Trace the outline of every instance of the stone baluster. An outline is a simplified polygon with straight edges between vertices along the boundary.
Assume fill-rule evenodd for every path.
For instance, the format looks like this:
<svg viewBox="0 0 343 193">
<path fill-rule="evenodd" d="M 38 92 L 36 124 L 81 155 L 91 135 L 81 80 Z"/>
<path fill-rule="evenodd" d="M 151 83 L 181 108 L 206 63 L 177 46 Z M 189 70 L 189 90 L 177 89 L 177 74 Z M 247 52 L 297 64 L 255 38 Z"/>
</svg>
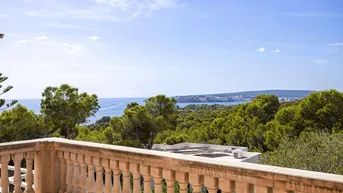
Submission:
<svg viewBox="0 0 343 193">
<path fill-rule="evenodd" d="M 224 179 L 220 178 L 219 181 L 219 189 L 221 189 L 222 193 L 232 193 L 234 192 L 235 182 L 227 179 Z"/>
<path fill-rule="evenodd" d="M 21 185 L 22 181 L 21 176 L 21 164 L 23 157 L 23 153 L 18 153 L 13 155 L 14 169 L 14 193 L 21 193 Z"/>
<path fill-rule="evenodd" d="M 133 177 L 133 193 L 139 193 L 141 192 L 140 179 L 140 166 L 139 164 L 131 163 L 130 166 L 130 172 L 132 173 Z"/>
<path fill-rule="evenodd" d="M 208 191 L 208 193 L 217 193 L 217 192 L 219 188 L 219 182 L 218 178 L 216 178 L 209 176 L 205 176 L 204 179 L 204 184 L 206 187 Z"/>
<path fill-rule="evenodd" d="M 77 159 L 80 165 L 80 173 L 79 184 L 81 191 L 81 193 L 87 193 L 87 173 L 86 169 L 85 156 L 83 155 L 78 154 Z"/>
<path fill-rule="evenodd" d="M 80 171 L 80 167 L 79 163 L 77 159 L 77 154 L 75 153 L 71 153 L 71 159 L 73 162 L 73 168 L 74 166 L 73 171 L 73 193 L 79 193 L 81 192 L 79 184 Z"/>
<path fill-rule="evenodd" d="M 254 186 L 254 192 L 263 193 L 268 193 L 268 187 L 256 184 Z"/>
<path fill-rule="evenodd" d="M 96 171 L 96 191 L 94 192 L 99 193 L 103 193 L 103 168 L 101 164 L 101 158 L 97 157 L 93 157 L 93 164 L 95 165 Z"/>
<path fill-rule="evenodd" d="M 120 193 L 121 191 L 120 176 L 119 161 L 115 160 L 111 160 L 110 162 L 110 166 L 113 172 L 113 186 L 112 193 Z"/>
<path fill-rule="evenodd" d="M 27 169 L 25 181 L 27 186 L 26 185 L 25 193 L 34 193 L 33 186 L 33 161 L 35 154 L 35 152 L 27 152 L 26 154 L 25 152 L 26 168 Z"/>
<path fill-rule="evenodd" d="M 163 169 L 159 168 L 152 167 L 151 170 L 151 176 L 153 177 L 154 181 L 154 185 L 155 193 L 162 193 L 162 170 Z"/>
<path fill-rule="evenodd" d="M 102 166 L 104 167 L 105 173 L 105 184 L 104 193 L 110 193 L 112 192 L 111 171 L 112 171 L 110 167 L 110 160 L 108 159 L 102 159 Z"/>
<path fill-rule="evenodd" d="M 0 159 L 1 169 L 1 183 L 2 193 L 8 193 L 9 186 L 8 171 L 8 164 L 10 160 L 10 155 L 1 155 Z"/>
<path fill-rule="evenodd" d="M 184 172 L 176 172 L 176 181 L 178 181 L 180 189 L 180 193 L 187 193 L 188 191 L 189 178 L 188 173 Z"/>
<path fill-rule="evenodd" d="M 64 152 L 62 151 L 58 151 L 58 157 L 60 161 L 61 167 L 60 180 L 60 184 L 59 193 L 65 193 L 67 188 L 66 179 L 67 168 L 66 167 L 66 159 L 64 157 Z"/>
<path fill-rule="evenodd" d="M 163 170 L 163 177 L 166 181 L 167 189 L 167 193 L 174 193 L 175 176 L 175 171 L 171 170 Z"/>
<path fill-rule="evenodd" d="M 121 171 L 122 171 L 123 177 L 123 184 L 122 193 L 129 193 L 131 192 L 130 187 L 130 178 L 129 163 L 125 162 L 119 162 L 119 166 Z"/>
<path fill-rule="evenodd" d="M 71 159 L 70 154 L 72 154 L 68 152 L 64 152 L 64 158 L 66 159 L 67 167 L 66 182 L 67 186 L 66 193 L 72 193 L 73 191 L 73 162 Z"/>
<path fill-rule="evenodd" d="M 250 185 L 248 183 L 244 182 L 237 182 L 236 180 L 235 185 L 235 189 L 236 193 L 250 193 Z"/>
<path fill-rule="evenodd" d="M 151 170 L 150 166 L 146 166 L 142 165 L 141 166 L 140 170 L 143 176 L 144 180 L 144 193 L 151 193 L 151 178 L 152 180 L 151 174 Z"/>
<path fill-rule="evenodd" d="M 194 193 L 201 193 L 202 189 L 202 186 L 204 182 L 204 176 L 195 174 L 189 174 L 189 181 L 192 186 L 193 192 Z"/>
<path fill-rule="evenodd" d="M 87 187 L 88 193 L 95 193 L 95 186 L 94 171 L 93 158 L 94 157 L 86 155 L 88 156 L 85 157 L 85 161 L 87 165 L 88 169 L 88 174 Z"/>
</svg>

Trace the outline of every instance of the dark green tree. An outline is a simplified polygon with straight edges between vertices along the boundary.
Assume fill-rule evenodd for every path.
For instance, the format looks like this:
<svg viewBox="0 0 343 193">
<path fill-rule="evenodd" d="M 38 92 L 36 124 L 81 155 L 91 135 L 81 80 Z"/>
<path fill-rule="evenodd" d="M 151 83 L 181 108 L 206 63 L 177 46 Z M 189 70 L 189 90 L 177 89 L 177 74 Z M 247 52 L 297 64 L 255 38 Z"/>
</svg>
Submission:
<svg viewBox="0 0 343 193">
<path fill-rule="evenodd" d="M 2 75 L 2 73 L 0 73 L 0 96 L 1 96 L 10 91 L 13 87 L 14 86 L 5 86 L 4 89 L 2 83 L 8 79 L 8 77 Z M 18 102 L 17 100 L 13 100 L 6 104 L 6 100 L 1 98 L 0 99 L 0 111 L 10 107 L 14 105 Z M 2 107 L 5 106 L 4 108 Z"/>
<path fill-rule="evenodd" d="M 45 126 L 41 115 L 36 115 L 33 111 L 29 111 L 25 106 L 18 105 L 13 108 L 3 111 L 0 115 L 0 143 L 3 142 L 15 141 L 32 139 L 39 138 L 47 136 L 49 132 L 47 126 Z"/>
<path fill-rule="evenodd" d="M 110 125 L 111 117 L 109 116 L 104 116 L 100 119 L 95 121 L 95 123 L 91 124 L 88 125 L 88 127 L 92 130 L 100 129 L 108 127 Z"/>
<path fill-rule="evenodd" d="M 299 111 L 301 120 L 305 123 L 303 124 L 304 128 L 311 128 L 316 131 L 334 132 L 343 131 L 343 93 L 339 92 L 336 90 L 326 90 L 328 91 L 317 92 L 313 93 L 304 99 L 299 103 L 300 107 Z"/>
<path fill-rule="evenodd" d="M 115 133 L 120 133 L 121 137 L 121 141 L 115 143 L 118 144 L 125 145 L 144 148 L 151 149 L 155 138 L 159 132 L 170 129 L 172 130 L 175 129 L 176 123 L 176 100 L 172 98 L 169 98 L 164 95 L 159 95 L 147 99 L 145 105 L 140 105 L 137 103 L 132 103 L 128 104 L 126 108 L 122 117 L 113 117 L 110 123 L 110 126 Z"/>
<path fill-rule="evenodd" d="M 71 133 L 76 136 L 76 131 L 75 126 L 78 124 L 82 124 L 87 122 L 87 118 L 94 115 L 98 110 L 99 108 L 97 95 L 89 95 L 85 92 L 80 94 L 78 93 L 78 89 L 70 86 L 66 84 L 64 84 L 59 87 L 47 87 L 44 91 L 42 95 L 41 106 L 41 113 L 44 115 L 47 122 L 53 125 L 54 129 L 54 132 L 58 132 L 58 134 L 67 138 L 71 138 Z"/>
</svg>

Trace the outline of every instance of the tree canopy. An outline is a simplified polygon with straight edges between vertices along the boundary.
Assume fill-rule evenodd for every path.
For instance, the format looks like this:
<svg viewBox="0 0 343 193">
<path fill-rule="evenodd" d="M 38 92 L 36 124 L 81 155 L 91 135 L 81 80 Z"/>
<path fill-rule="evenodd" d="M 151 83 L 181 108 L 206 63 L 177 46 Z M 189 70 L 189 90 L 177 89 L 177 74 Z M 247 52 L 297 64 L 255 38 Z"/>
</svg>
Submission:
<svg viewBox="0 0 343 193">
<path fill-rule="evenodd" d="M 41 120 L 41 115 L 37 115 L 32 111 L 30 111 L 25 107 L 21 105 L 18 105 L 13 108 L 8 110 L 3 111 L 0 115 L 0 142 L 5 142 L 14 141 L 25 140 L 43 137 L 47 136 L 49 132 L 48 129 Z"/>
<path fill-rule="evenodd" d="M 4 87 L 4 89 L 2 83 L 6 81 L 9 78 L 7 77 L 2 75 L 2 73 L 0 73 L 0 96 L 5 94 L 11 90 L 14 87 L 9 85 Z M 0 99 L 0 111 L 10 107 L 14 105 L 18 102 L 17 100 L 13 100 L 6 104 L 6 100 L 1 98 Z M 3 107 L 4 106 L 6 107 Z"/>
<path fill-rule="evenodd" d="M 250 102 L 234 106 L 216 105 L 190 105 L 183 108 L 176 107 L 176 100 L 163 95 L 159 95 L 149 98 L 141 105 L 135 102 L 128 104 L 121 117 L 103 117 L 94 123 L 86 125 L 87 119 L 94 114 L 99 108 L 97 96 L 84 93 L 79 94 L 77 89 L 64 84 L 59 87 L 48 87 L 43 93 L 41 104 L 41 114 L 37 115 L 20 105 L 0 113 L 0 136 L 1 142 L 42 137 L 54 135 L 78 140 L 120 145 L 150 149 L 154 143 L 174 144 L 183 142 L 206 143 L 249 147 L 249 151 L 256 151 L 263 152 L 261 163 L 280 166 L 343 174 L 342 166 L 343 113 L 343 93 L 335 90 L 330 90 L 313 93 L 307 97 L 295 102 L 279 102 L 277 95 L 260 95 Z"/>
<path fill-rule="evenodd" d="M 89 95 L 85 92 L 80 94 L 78 93 L 78 89 L 70 86 L 66 84 L 64 84 L 59 87 L 47 87 L 44 91 L 42 95 L 41 106 L 41 112 L 45 117 L 46 121 L 52 124 L 55 132 L 57 131 L 60 135 L 69 138 L 71 133 L 75 133 L 75 126 L 78 124 L 82 124 L 87 122 L 87 118 L 94 115 L 98 110 L 100 108 L 98 104 L 98 99 L 96 95 Z M 74 131 L 70 132 L 70 130 L 74 130 Z"/>
</svg>

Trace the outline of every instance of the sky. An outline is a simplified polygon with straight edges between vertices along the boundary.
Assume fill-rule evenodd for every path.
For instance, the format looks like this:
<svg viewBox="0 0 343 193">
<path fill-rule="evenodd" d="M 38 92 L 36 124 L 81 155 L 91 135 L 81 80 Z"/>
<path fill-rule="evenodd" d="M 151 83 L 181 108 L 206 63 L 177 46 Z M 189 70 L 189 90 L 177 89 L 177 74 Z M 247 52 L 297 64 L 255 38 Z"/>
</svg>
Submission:
<svg viewBox="0 0 343 193">
<path fill-rule="evenodd" d="M 0 41 L 0 65 L 1 73 L 10 78 L 2 85 L 13 85 L 13 89 L 4 98 L 41 98 L 41 94 L 47 86 L 58 86 L 64 83 L 68 84 L 90 94 L 97 94 L 99 98 L 122 97 L 147 97 L 159 94 L 165 94 L 169 96 L 274 89 L 303 89 L 316 90 L 335 89 L 343 91 L 343 0 L 338 0 L 9 0 L 0 0 L 0 32 L 6 35 Z"/>
</svg>

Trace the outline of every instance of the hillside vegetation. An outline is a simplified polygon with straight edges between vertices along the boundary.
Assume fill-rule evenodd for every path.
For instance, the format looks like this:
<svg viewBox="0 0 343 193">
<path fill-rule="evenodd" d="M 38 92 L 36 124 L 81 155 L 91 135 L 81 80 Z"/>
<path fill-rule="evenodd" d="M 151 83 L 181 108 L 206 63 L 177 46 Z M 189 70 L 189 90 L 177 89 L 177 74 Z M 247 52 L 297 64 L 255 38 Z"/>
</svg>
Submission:
<svg viewBox="0 0 343 193">
<path fill-rule="evenodd" d="M 150 149 L 154 143 L 174 144 L 184 142 L 206 143 L 228 145 L 247 146 L 249 150 L 263 152 L 261 163 L 273 165 L 289 167 L 333 173 L 343 174 L 343 93 L 335 90 L 330 90 L 312 93 L 307 97 L 295 102 L 280 103 L 276 95 L 259 95 L 253 101 L 235 106 L 211 105 L 191 105 L 181 109 L 176 106 L 176 99 L 167 97 L 163 95 L 158 95 L 147 99 L 145 104 L 131 103 L 127 105 L 123 117 L 104 117 L 93 124 L 87 125 L 87 118 L 93 115 L 99 108 L 97 96 L 84 93 L 78 93 L 78 89 L 65 85 L 58 87 L 48 87 L 43 93 L 41 114 L 37 115 L 23 106 L 19 105 L 4 111 L 0 115 L 0 142 L 14 141 L 52 136 L 63 137 L 78 140 L 129 146 Z"/>
</svg>

